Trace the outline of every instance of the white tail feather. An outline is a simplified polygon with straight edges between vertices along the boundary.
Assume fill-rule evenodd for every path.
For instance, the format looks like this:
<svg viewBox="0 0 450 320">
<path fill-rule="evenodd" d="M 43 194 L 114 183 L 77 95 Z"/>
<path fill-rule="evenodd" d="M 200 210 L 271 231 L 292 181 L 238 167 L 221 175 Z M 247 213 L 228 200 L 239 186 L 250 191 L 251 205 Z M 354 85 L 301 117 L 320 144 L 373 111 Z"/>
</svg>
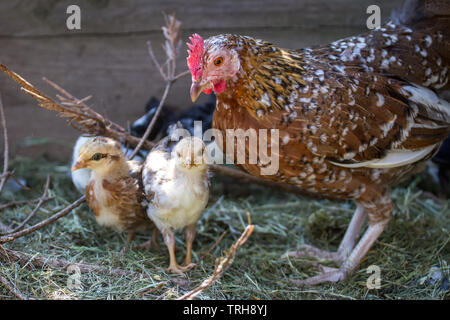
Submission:
<svg viewBox="0 0 450 320">
<path fill-rule="evenodd" d="M 403 166 L 417 162 L 423 159 L 439 146 L 439 142 L 438 144 L 431 145 L 421 149 L 412 151 L 413 150 L 391 150 L 387 153 L 385 157 L 378 159 L 357 163 L 346 164 L 342 163 L 336 162 L 331 161 L 332 164 L 343 167 L 352 168 L 366 167 L 371 168 L 392 168 L 396 167 Z"/>
</svg>

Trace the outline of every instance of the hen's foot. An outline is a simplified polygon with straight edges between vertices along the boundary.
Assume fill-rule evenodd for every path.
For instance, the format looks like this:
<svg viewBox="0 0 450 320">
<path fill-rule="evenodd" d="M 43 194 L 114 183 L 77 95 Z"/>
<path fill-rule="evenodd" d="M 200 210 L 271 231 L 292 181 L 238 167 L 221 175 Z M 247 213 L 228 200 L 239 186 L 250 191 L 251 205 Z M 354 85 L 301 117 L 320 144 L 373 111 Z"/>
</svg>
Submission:
<svg viewBox="0 0 450 320">
<path fill-rule="evenodd" d="M 297 257 L 310 257 L 315 258 L 321 260 L 331 260 L 335 262 L 339 265 L 341 265 L 353 250 L 356 240 L 357 239 L 366 216 L 366 212 L 362 206 L 358 204 L 352 219 L 349 226 L 339 247 L 337 252 L 333 252 L 322 250 L 310 245 L 305 244 L 301 246 L 299 251 L 293 252 L 289 252 L 284 256 Z"/>
<path fill-rule="evenodd" d="M 340 265 L 345 259 L 345 253 L 341 251 L 333 252 L 319 249 L 315 247 L 310 245 L 305 244 L 299 247 L 301 248 L 297 251 L 287 252 L 283 257 L 289 256 L 290 257 L 308 257 L 315 258 L 319 260 L 331 260 L 335 262 Z"/>
<path fill-rule="evenodd" d="M 342 264 L 340 268 L 336 269 L 318 265 L 322 269 L 323 273 L 319 275 L 302 280 L 291 280 L 294 284 L 302 286 L 303 285 L 314 285 L 326 282 L 336 282 L 345 279 L 360 263 L 362 259 L 367 253 L 370 248 L 385 228 L 388 221 L 389 221 L 389 217 L 381 221 L 368 226 L 369 227 L 361 239 L 349 255 Z"/>
<path fill-rule="evenodd" d="M 337 282 L 343 280 L 347 277 L 347 272 L 342 268 L 336 269 L 338 268 L 332 268 L 324 266 L 318 264 L 317 266 L 323 273 L 319 275 L 315 276 L 302 280 L 290 280 L 290 282 L 298 286 L 303 286 L 308 285 L 310 286 L 320 284 L 326 282 Z"/>
</svg>

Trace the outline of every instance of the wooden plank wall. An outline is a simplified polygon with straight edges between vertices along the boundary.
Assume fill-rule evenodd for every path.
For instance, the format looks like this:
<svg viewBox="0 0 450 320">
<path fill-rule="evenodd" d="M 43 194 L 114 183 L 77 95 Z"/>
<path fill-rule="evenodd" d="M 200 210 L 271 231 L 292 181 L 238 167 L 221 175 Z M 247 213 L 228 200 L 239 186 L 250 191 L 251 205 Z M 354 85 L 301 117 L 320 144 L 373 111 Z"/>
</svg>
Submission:
<svg viewBox="0 0 450 320">
<path fill-rule="evenodd" d="M 94 94 L 91 104 L 98 110 L 122 125 L 140 116 L 146 102 L 151 95 L 161 96 L 164 85 L 158 73 L 152 65 L 147 52 L 146 40 L 153 41 L 158 59 L 163 59 L 161 25 L 165 22 L 161 12 L 176 12 L 178 17 L 183 23 L 183 40 L 196 31 L 204 37 L 221 33 L 245 34 L 270 41 L 282 47 L 297 48 L 324 43 L 366 31 L 366 8 L 372 4 L 380 5 L 383 22 L 389 18 L 391 10 L 400 4 L 401 0 L 378 1 L 372 0 L 256 0 L 226 1 L 180 0 L 173 1 L 117 0 L 14 0 L 0 2 L 0 61 L 29 80 L 47 93 L 54 92 L 40 80 L 44 76 L 58 83 L 78 97 Z M 71 152 L 71 145 L 79 134 L 51 112 L 39 109 L 32 99 L 18 90 L 18 86 L 0 73 L 0 89 L 6 110 L 12 153 L 18 155 L 33 155 L 44 154 L 52 158 L 67 159 Z M 169 98 L 169 104 L 182 108 L 190 105 L 188 93 L 191 80 L 187 77 L 176 83 Z M 81 9 L 81 31 L 69 31 L 66 27 L 66 7 L 71 4 L 78 4 Z M 33 146 L 23 142 L 30 137 L 34 139 L 51 138 L 46 145 Z M 178 67 L 180 71 L 185 69 L 186 50 L 184 46 L 179 54 Z"/>
</svg>

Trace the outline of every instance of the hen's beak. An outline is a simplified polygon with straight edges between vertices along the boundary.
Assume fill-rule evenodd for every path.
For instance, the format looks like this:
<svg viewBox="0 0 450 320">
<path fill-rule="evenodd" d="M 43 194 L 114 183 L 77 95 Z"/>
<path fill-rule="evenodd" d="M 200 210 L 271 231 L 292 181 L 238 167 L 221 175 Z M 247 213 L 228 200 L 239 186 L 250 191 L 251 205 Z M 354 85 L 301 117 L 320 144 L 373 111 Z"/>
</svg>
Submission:
<svg viewBox="0 0 450 320">
<path fill-rule="evenodd" d="M 201 86 L 200 81 L 193 81 L 191 86 L 190 93 L 191 98 L 192 102 L 195 102 L 200 94 L 201 94 L 202 88 L 202 84 Z"/>
<path fill-rule="evenodd" d="M 72 168 L 72 172 L 73 172 L 80 169 L 85 168 L 87 167 L 85 162 L 80 160 L 75 163 L 75 164 Z"/>
</svg>

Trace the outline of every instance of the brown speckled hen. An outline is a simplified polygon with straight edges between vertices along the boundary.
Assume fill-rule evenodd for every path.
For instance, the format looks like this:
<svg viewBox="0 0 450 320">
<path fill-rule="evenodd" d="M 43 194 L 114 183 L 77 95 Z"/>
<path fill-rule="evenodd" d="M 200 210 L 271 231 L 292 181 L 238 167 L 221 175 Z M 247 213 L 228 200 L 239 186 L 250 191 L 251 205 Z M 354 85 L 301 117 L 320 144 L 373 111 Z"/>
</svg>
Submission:
<svg viewBox="0 0 450 320">
<path fill-rule="evenodd" d="M 128 233 L 127 244 L 123 247 L 121 254 L 125 253 L 129 245 L 133 239 L 136 231 L 142 231 L 155 226 L 145 213 L 145 197 L 141 180 L 142 163 L 132 160 L 127 160 L 121 149 L 121 145 L 116 141 L 112 139 L 104 137 L 96 137 L 82 144 L 77 162 L 72 166 L 72 171 L 87 168 L 92 170 L 91 178 L 86 188 L 86 196 L 87 202 L 94 214 L 96 221 L 101 225 L 115 229 L 116 231 Z M 157 233 L 154 232 L 152 241 L 155 242 Z"/>
<path fill-rule="evenodd" d="M 225 137 L 227 129 L 279 129 L 279 170 L 273 175 L 262 176 L 263 178 L 296 185 L 303 189 L 331 197 L 355 200 L 357 209 L 337 252 L 329 252 L 305 245 L 291 256 L 305 255 L 334 260 L 341 265 L 338 269 L 326 268 L 324 273 L 299 283 L 314 284 L 328 281 L 335 282 L 344 279 L 356 268 L 392 217 L 393 209 L 390 186 L 418 171 L 423 163 L 435 153 L 450 131 L 450 104 L 436 95 L 438 91 L 449 90 L 450 36 L 450 4 L 444 1 L 411 1 L 406 3 L 393 20 L 379 28 L 361 35 L 340 40 L 321 47 L 296 50 L 282 49 L 270 43 L 240 35 L 220 35 L 204 40 L 197 34 L 190 39 L 188 63 L 192 76 L 191 96 L 194 101 L 201 92 L 210 93 L 214 90 L 217 96 L 217 104 L 213 120 L 213 127 L 220 130 Z M 247 161 L 241 168 L 253 175 L 260 176 L 260 164 L 251 164 Z M 369 222 L 368 228 L 357 243 L 366 215 Z"/>
</svg>

